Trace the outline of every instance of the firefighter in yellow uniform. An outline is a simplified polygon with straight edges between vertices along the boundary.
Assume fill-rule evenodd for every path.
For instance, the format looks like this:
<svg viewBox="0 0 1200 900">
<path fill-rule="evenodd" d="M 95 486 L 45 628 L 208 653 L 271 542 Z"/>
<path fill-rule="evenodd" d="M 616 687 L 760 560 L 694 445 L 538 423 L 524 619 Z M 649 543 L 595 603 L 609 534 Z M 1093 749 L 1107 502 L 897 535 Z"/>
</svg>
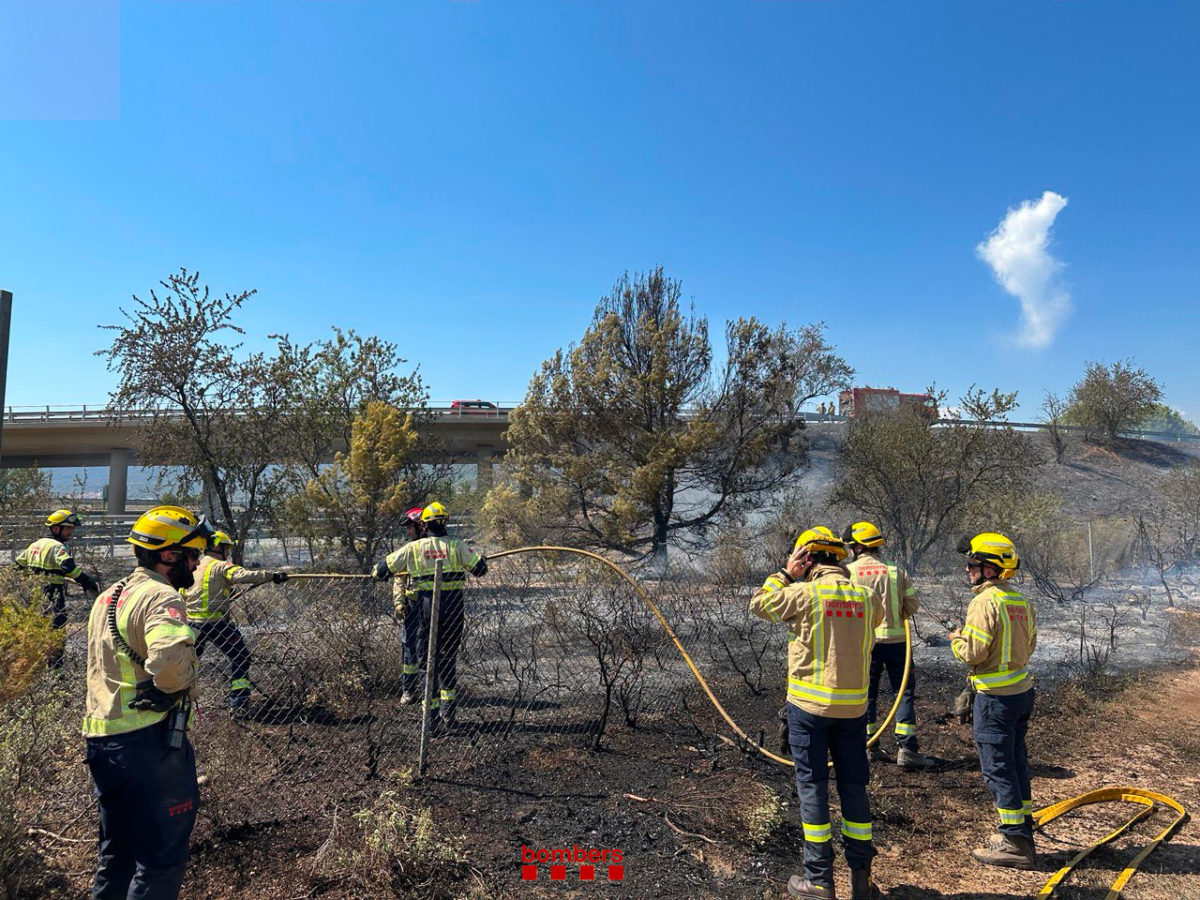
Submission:
<svg viewBox="0 0 1200 900">
<path fill-rule="evenodd" d="M 236 542 L 225 531 L 216 530 L 211 536 L 207 550 L 196 571 L 194 585 L 185 592 L 189 620 L 196 633 L 196 653 L 199 658 L 210 641 L 229 659 L 231 670 L 231 684 L 227 704 L 232 710 L 245 710 L 252 692 L 249 677 L 251 655 L 240 630 L 230 615 L 229 604 L 234 585 L 255 585 L 269 582 L 280 583 L 287 579 L 287 573 L 247 569 L 228 560 L 228 554 Z"/>
<path fill-rule="evenodd" d="M 827 527 L 817 526 L 800 534 L 784 570 L 769 576 L 750 601 L 750 611 L 759 617 L 789 626 L 787 716 L 804 836 L 804 874 L 789 878 L 788 895 L 797 898 L 834 898 L 834 889 L 828 783 L 828 763 L 831 756 L 841 805 L 844 853 L 851 872 L 852 900 L 869 900 L 877 896 L 870 874 L 874 854 L 871 814 L 866 787 L 869 776 L 866 746 L 866 714 L 869 666 L 876 628 L 883 620 L 882 599 L 869 588 L 854 584 L 841 562 L 848 556 L 844 544 Z"/>
<path fill-rule="evenodd" d="M 198 795 L 194 754 L 186 735 L 190 709 L 190 691 L 196 680 L 198 664 L 181 590 L 191 587 L 194 572 L 211 530 L 203 518 L 176 506 L 159 506 L 138 518 L 127 540 L 133 545 L 138 568 L 95 599 L 88 623 L 87 694 L 82 730 L 87 740 L 86 761 L 92 777 L 99 806 L 99 858 L 92 893 L 94 900 L 138 899 L 173 900 L 178 894 L 188 860 L 188 843 L 196 815 Z"/>
<path fill-rule="evenodd" d="M 402 626 L 402 690 L 399 703 L 406 706 L 414 701 L 424 659 L 419 646 L 421 603 L 408 574 L 395 579 L 393 583 L 393 603 L 397 619 Z M 404 522 L 408 544 L 417 540 L 423 535 L 421 517 L 424 507 L 413 507 L 406 512 Z M 389 572 L 403 551 L 403 547 L 388 556 L 384 563 Z"/>
<path fill-rule="evenodd" d="M 425 536 L 404 546 L 375 567 L 374 576 L 382 580 L 394 576 L 407 576 L 421 608 L 416 644 L 419 654 L 427 654 L 436 561 L 444 562 L 439 610 L 439 625 L 434 667 L 434 693 L 431 699 L 430 719 L 435 728 L 453 723 L 456 714 L 457 692 L 457 660 L 464 624 L 464 591 L 467 575 L 482 577 L 487 571 L 486 557 L 464 541 L 447 535 L 448 514 L 442 503 L 434 502 L 423 508 L 421 520 Z"/>
<path fill-rule="evenodd" d="M 89 594 L 96 595 L 99 591 L 99 584 L 79 566 L 72 557 L 67 545 L 77 527 L 82 524 L 82 516 L 68 509 L 60 509 L 51 513 L 45 521 L 51 535 L 38 539 L 17 555 L 15 562 L 20 569 L 35 576 L 40 582 L 43 600 L 43 615 L 52 616 L 53 628 L 63 629 L 67 623 L 65 582 L 68 578 L 74 580 Z M 63 651 L 58 650 L 49 662 L 52 668 L 62 667 Z"/>
<path fill-rule="evenodd" d="M 867 714 L 868 740 L 878 729 L 878 695 L 883 674 L 886 670 L 893 691 L 900 690 L 907 654 L 905 622 L 919 610 L 919 597 L 906 572 L 897 565 L 885 562 L 878 554 L 885 541 L 879 528 L 871 522 L 857 522 L 847 528 L 841 537 L 855 558 L 847 567 L 854 582 L 869 587 L 884 599 L 885 620 L 876 630 L 876 640 L 871 659 Z M 900 701 L 895 721 L 895 731 L 898 749 L 896 759 L 897 765 L 910 770 L 926 769 L 931 762 L 920 754 L 915 722 L 916 667 L 910 665 L 909 677 Z M 886 756 L 876 743 L 871 749 L 871 759 L 884 760 Z"/>
<path fill-rule="evenodd" d="M 983 778 L 995 801 L 1000 821 L 999 832 L 984 846 L 971 852 L 975 859 L 986 864 L 1031 870 L 1035 862 L 1032 814 L 1032 792 L 1027 760 L 1026 735 L 1034 703 L 1033 681 L 1026 667 L 1036 645 L 1037 629 L 1033 606 L 1022 594 L 1003 585 L 1019 568 L 1019 556 L 1012 541 L 1000 533 L 984 533 L 971 537 L 964 535 L 956 549 L 966 556 L 966 570 L 974 591 L 963 628 L 950 634 L 952 654 L 969 667 L 970 679 L 976 690 L 973 711 L 973 733 L 979 751 Z"/>
</svg>

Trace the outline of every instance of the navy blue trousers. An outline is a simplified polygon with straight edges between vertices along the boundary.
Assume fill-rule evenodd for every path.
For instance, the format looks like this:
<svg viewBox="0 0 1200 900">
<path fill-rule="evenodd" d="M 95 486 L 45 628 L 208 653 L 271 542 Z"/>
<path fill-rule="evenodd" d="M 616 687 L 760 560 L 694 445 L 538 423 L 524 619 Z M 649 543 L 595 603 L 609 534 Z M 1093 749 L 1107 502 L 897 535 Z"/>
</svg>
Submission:
<svg viewBox="0 0 1200 900">
<path fill-rule="evenodd" d="M 906 641 L 896 643 L 876 643 L 872 652 L 869 675 L 867 720 L 869 732 L 873 733 L 878 720 L 878 700 L 883 673 L 886 671 L 892 691 L 897 690 L 902 680 L 906 653 Z M 909 679 L 901 699 L 894 722 L 897 744 L 914 752 L 919 751 L 915 727 L 915 698 L 916 676 L 915 666 L 910 669 Z"/>
<path fill-rule="evenodd" d="M 460 590 L 452 590 L 441 593 L 439 605 L 439 624 L 437 645 L 435 649 L 435 662 L 432 699 L 435 709 L 443 702 L 454 702 L 457 698 L 457 659 L 463 635 L 464 617 L 464 592 Z M 432 604 L 432 592 L 420 592 L 420 616 L 417 632 L 417 645 L 423 661 L 427 655 Z"/>
<path fill-rule="evenodd" d="M 92 892 L 93 900 L 176 900 L 188 861 L 188 844 L 199 802 L 194 753 L 186 737 L 182 748 L 174 751 L 166 746 L 166 723 L 159 724 L 125 734 L 87 739 L 86 757 L 99 805 L 99 859 Z"/>
<path fill-rule="evenodd" d="M 841 804 L 843 844 L 846 861 L 851 868 L 867 868 L 876 852 L 872 840 L 870 807 L 866 787 L 869 775 L 866 747 L 866 715 L 845 719 L 814 715 L 788 702 L 789 740 L 793 757 L 804 836 L 804 868 L 806 877 L 814 884 L 833 889 L 833 854 L 828 790 L 829 772 L 828 763 L 831 758 Z"/>
<path fill-rule="evenodd" d="M 1032 811 L 1032 792 L 1027 760 L 1026 735 L 1034 703 L 1034 692 L 1032 688 L 1024 693 L 1006 696 L 989 695 L 981 691 L 976 694 L 973 711 L 973 733 L 980 755 L 981 769 L 986 786 L 994 798 L 1000 819 L 999 832 L 1033 840 Z"/>
<path fill-rule="evenodd" d="M 228 658 L 231 666 L 231 682 L 233 690 L 249 690 L 248 678 L 252 658 L 239 627 L 231 618 L 225 616 L 216 619 L 192 621 L 191 624 L 196 634 L 196 643 L 195 650 L 198 657 L 202 656 L 207 644 L 211 642 Z"/>
<path fill-rule="evenodd" d="M 409 595 L 406 599 L 402 635 L 403 690 L 417 691 L 419 676 L 425 665 L 426 645 L 421 635 L 422 602 L 419 597 Z"/>
</svg>

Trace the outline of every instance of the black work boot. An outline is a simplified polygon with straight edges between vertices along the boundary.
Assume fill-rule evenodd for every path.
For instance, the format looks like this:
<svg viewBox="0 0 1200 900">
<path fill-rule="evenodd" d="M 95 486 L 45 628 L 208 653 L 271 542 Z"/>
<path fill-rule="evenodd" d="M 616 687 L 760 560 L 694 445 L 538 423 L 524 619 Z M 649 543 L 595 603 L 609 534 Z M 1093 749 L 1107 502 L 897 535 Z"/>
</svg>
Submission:
<svg viewBox="0 0 1200 900">
<path fill-rule="evenodd" d="M 877 900 L 879 895 L 871 876 L 871 869 L 869 865 L 868 867 L 850 870 L 851 880 L 851 900 Z"/>
<path fill-rule="evenodd" d="M 877 743 L 868 747 L 868 756 L 870 762 L 881 763 L 891 763 L 892 759 L 888 753 Z"/>
<path fill-rule="evenodd" d="M 911 771 L 922 771 L 931 768 L 932 764 L 931 760 L 916 751 L 901 747 L 897 753 L 897 765 L 903 769 Z"/>
<path fill-rule="evenodd" d="M 996 866 L 1029 870 L 1034 869 L 1035 853 L 1032 841 L 1022 836 L 1012 836 L 1000 833 L 993 835 L 985 845 L 972 851 L 973 858 L 982 863 Z"/>
<path fill-rule="evenodd" d="M 789 880 L 787 887 L 789 897 L 796 898 L 809 898 L 809 900 L 837 900 L 833 887 L 823 887 L 815 885 L 806 878 L 799 875 L 792 875 Z"/>
</svg>

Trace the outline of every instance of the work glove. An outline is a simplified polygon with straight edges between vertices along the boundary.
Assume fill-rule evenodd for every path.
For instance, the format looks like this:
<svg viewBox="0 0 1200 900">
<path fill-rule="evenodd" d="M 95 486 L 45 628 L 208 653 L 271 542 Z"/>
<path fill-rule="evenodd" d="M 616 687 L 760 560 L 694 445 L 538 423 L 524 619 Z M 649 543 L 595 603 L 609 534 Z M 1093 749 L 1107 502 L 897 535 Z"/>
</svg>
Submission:
<svg viewBox="0 0 1200 900">
<path fill-rule="evenodd" d="M 77 583 L 83 588 L 85 592 L 92 594 L 98 594 L 100 590 L 100 585 L 94 578 L 85 572 L 82 572 L 76 579 Z"/>
<path fill-rule="evenodd" d="M 150 678 L 135 684 L 136 695 L 129 704 L 129 708 L 141 711 L 165 712 L 173 708 L 186 693 L 186 691 L 167 693 L 156 687 Z"/>
<path fill-rule="evenodd" d="M 381 562 L 377 564 L 372 573 L 374 578 L 381 581 L 386 581 L 391 577 L 391 573 L 387 566 L 386 562 Z"/>
<path fill-rule="evenodd" d="M 272 582 L 275 584 L 280 584 L 288 580 L 288 573 L 280 571 L 272 574 Z"/>
<path fill-rule="evenodd" d="M 954 704 L 954 713 L 960 724 L 965 725 L 971 723 L 973 716 L 973 703 L 975 692 L 974 688 L 969 686 L 960 693 L 956 698 Z"/>
<path fill-rule="evenodd" d="M 790 743 L 787 705 L 785 704 L 778 712 L 778 750 L 779 754 L 790 758 L 791 754 L 791 748 Z"/>
</svg>

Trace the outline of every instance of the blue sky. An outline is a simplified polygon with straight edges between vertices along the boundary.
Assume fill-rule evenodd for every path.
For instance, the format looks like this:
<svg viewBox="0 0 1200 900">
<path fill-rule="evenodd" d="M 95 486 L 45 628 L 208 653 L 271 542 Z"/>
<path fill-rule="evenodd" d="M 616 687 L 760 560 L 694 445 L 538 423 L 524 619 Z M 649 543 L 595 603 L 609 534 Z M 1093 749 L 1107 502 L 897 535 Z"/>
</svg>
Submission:
<svg viewBox="0 0 1200 900">
<path fill-rule="evenodd" d="M 725 318 L 752 314 L 770 323 L 828 321 L 830 338 L 867 383 L 917 391 L 933 380 L 956 395 L 971 383 L 1018 390 L 1031 417 L 1044 390 L 1067 391 L 1087 361 L 1135 357 L 1165 384 L 1167 401 L 1200 419 L 1200 385 L 1195 377 L 1200 135 L 1200 3 L 1176 2 L 898 0 L 814 2 L 603 0 L 404 0 L 178 0 L 0 0 L 0 42 L 19 51 L 0 81 L 0 285 L 16 294 L 7 402 L 14 405 L 102 403 L 113 380 L 94 353 L 122 304 L 181 266 L 199 270 L 214 290 L 259 289 L 243 320 L 253 345 L 277 330 L 307 342 L 339 326 L 390 337 L 423 372 L 434 398 L 519 399 L 539 362 L 583 333 L 596 302 L 622 271 L 666 266 L 719 336 Z M 1073 307 L 1043 347 L 1022 345 L 1020 307 L 976 250 L 1011 209 L 1050 190 L 1065 198 L 1045 250 Z"/>
</svg>

